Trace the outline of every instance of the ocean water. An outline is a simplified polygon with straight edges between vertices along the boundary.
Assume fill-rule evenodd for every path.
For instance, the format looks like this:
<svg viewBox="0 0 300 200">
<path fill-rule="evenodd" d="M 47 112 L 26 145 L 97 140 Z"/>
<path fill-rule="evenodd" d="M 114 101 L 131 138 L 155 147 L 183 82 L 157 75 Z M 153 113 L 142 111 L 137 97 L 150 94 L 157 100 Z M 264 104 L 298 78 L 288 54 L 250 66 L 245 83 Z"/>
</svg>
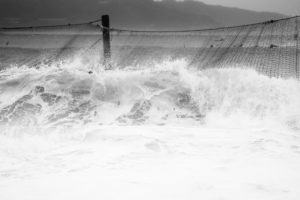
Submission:
<svg viewBox="0 0 300 200">
<path fill-rule="evenodd" d="M 252 69 L 240 68 L 209 69 L 201 71 L 187 68 L 188 63 L 184 60 L 162 62 L 149 66 L 145 65 L 138 70 L 129 67 L 121 70 L 104 71 L 86 67 L 84 62 L 75 61 L 57 66 L 41 66 L 37 68 L 29 68 L 25 66 L 10 67 L 0 73 L 0 199 L 9 200 L 21 199 L 25 200 L 46 199 L 211 199 L 285 199 L 299 199 L 300 169 L 300 84 L 298 80 L 270 78 L 259 74 Z"/>
</svg>

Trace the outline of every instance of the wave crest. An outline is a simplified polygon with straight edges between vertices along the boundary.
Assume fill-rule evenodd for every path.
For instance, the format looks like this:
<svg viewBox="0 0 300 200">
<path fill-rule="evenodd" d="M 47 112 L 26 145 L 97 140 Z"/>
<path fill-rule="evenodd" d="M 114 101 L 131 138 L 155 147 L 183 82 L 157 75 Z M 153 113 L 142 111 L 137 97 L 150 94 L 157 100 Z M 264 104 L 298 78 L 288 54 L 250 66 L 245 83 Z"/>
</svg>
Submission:
<svg viewBox="0 0 300 200">
<path fill-rule="evenodd" d="M 231 68 L 225 69 L 213 69 L 201 71 L 186 68 L 187 64 L 183 60 L 167 62 L 141 70 L 121 70 L 93 73 L 89 73 L 81 66 L 71 67 L 55 67 L 35 69 L 22 68 L 16 69 L 8 69 L 0 73 L 0 88 L 1 92 L 0 107 L 0 122 L 2 126 L 36 126 L 49 128 L 85 126 L 90 125 L 142 125 L 146 124 L 165 125 L 183 125 L 210 126 L 214 127 L 225 126 L 230 128 L 242 126 L 263 127 L 286 127 L 298 130 L 300 126 L 300 84 L 295 80 L 272 79 L 258 74 L 254 70 L 236 69 Z"/>
</svg>

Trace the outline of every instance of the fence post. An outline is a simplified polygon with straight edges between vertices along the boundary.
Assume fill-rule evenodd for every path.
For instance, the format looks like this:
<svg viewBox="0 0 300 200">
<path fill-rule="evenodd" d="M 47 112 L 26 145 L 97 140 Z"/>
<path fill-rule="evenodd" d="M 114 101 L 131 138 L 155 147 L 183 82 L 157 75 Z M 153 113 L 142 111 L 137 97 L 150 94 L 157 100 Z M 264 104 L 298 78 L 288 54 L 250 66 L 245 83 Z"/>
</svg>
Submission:
<svg viewBox="0 0 300 200">
<path fill-rule="evenodd" d="M 104 62 L 105 70 L 110 70 L 111 68 L 111 54 L 110 37 L 110 26 L 109 15 L 102 15 L 102 28 L 103 40 L 103 44 Z"/>
<path fill-rule="evenodd" d="M 299 32 L 298 28 L 299 30 L 298 22 L 299 24 L 298 17 L 296 17 L 296 26 L 295 37 L 294 35 L 296 42 L 296 62 L 295 66 L 296 74 L 296 79 L 300 80 L 300 73 L 299 58 L 299 40 L 300 40 L 299 36 Z"/>
</svg>

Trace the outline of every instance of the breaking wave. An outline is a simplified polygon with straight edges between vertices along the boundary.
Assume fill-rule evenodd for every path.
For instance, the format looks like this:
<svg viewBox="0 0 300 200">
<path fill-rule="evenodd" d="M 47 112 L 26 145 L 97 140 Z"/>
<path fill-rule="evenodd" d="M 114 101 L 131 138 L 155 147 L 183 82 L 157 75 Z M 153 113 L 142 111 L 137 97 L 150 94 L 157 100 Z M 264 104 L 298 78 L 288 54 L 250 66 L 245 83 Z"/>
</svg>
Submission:
<svg viewBox="0 0 300 200">
<path fill-rule="evenodd" d="M 201 71 L 187 68 L 187 63 L 183 60 L 169 61 L 152 66 L 147 66 L 139 70 L 126 69 L 109 71 L 92 72 L 85 68 L 84 63 L 77 62 L 60 66 L 34 68 L 22 67 L 14 67 L 0 72 L 0 121 L 2 134 L 22 133 L 25 129 L 46 130 L 61 130 L 95 126 L 118 125 L 179 125 L 219 127 L 234 128 L 243 126 L 255 128 L 286 128 L 294 130 L 300 130 L 300 83 L 292 79 L 288 80 L 272 78 L 257 74 L 254 70 L 233 68 L 219 69 L 212 69 Z"/>
</svg>

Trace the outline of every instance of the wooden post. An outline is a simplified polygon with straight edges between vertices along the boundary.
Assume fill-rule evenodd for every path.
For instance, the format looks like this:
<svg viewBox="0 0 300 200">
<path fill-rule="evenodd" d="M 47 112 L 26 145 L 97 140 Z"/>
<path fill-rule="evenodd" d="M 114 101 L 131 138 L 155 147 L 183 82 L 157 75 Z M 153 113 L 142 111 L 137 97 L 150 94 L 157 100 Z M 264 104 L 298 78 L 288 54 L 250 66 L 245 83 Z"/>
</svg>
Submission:
<svg viewBox="0 0 300 200">
<path fill-rule="evenodd" d="M 104 62 L 105 70 L 110 70 L 111 68 L 111 55 L 110 38 L 110 26 L 109 15 L 103 15 L 102 18 L 102 22 L 103 44 Z"/>
<path fill-rule="evenodd" d="M 299 37 L 299 32 L 298 28 L 299 30 L 298 22 L 299 24 L 298 17 L 296 17 L 296 29 L 294 39 L 295 37 L 296 43 L 296 62 L 295 66 L 296 72 L 296 79 L 300 80 L 300 73 L 299 58 L 299 46 L 300 48 L 299 44 L 300 46 L 299 42 L 300 38 Z"/>
</svg>

